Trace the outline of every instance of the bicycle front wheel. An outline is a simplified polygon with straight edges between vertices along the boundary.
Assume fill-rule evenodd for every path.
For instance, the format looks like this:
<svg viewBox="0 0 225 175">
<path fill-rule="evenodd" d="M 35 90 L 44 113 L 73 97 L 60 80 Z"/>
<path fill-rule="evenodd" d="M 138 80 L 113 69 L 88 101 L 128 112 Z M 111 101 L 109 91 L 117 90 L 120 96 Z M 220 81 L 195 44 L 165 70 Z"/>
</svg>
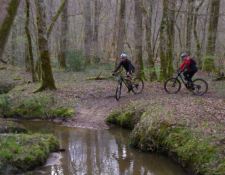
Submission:
<svg viewBox="0 0 225 175">
<path fill-rule="evenodd" d="M 202 79 L 195 79 L 192 84 L 193 84 L 193 88 L 192 86 L 193 90 L 192 88 L 192 93 L 199 96 L 203 95 L 207 92 L 208 88 L 208 85 L 206 81 Z"/>
<path fill-rule="evenodd" d="M 118 101 L 121 95 L 122 83 L 118 83 L 116 90 L 116 96 L 115 97 L 117 101 Z"/>
<path fill-rule="evenodd" d="M 169 80 L 168 78 L 164 84 L 164 88 L 166 92 L 171 93 L 176 93 L 180 90 L 181 86 L 181 85 L 180 81 L 176 78 L 169 78 Z"/>
<path fill-rule="evenodd" d="M 144 87 L 144 83 L 142 79 L 137 77 L 138 78 L 134 78 L 134 84 L 132 86 L 132 91 L 136 94 L 140 94 L 142 91 Z"/>
</svg>

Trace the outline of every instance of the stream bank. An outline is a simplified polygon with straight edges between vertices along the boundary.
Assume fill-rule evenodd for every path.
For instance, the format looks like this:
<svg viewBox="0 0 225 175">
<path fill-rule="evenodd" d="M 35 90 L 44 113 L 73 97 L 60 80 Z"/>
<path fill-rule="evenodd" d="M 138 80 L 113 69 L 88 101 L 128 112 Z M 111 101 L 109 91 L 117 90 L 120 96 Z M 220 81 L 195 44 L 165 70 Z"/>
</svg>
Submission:
<svg viewBox="0 0 225 175">
<path fill-rule="evenodd" d="M 224 135 L 224 126 L 216 122 L 215 119 L 199 121 L 199 114 L 193 114 L 191 120 L 189 114 L 184 113 L 180 116 L 177 104 L 175 108 L 169 108 L 170 104 L 164 102 L 163 108 L 157 104 L 161 101 L 151 100 L 147 101 L 135 102 L 116 110 L 112 111 L 111 112 L 105 121 L 108 123 L 131 129 L 132 132 L 129 138 L 129 142 L 131 146 L 138 148 L 143 151 L 162 153 L 166 154 L 170 157 L 182 167 L 192 174 L 205 174 L 209 175 L 214 174 L 224 174 L 225 170 L 225 163 L 224 150 L 225 146 Z M 202 108 L 202 104 L 198 106 Z"/>
</svg>

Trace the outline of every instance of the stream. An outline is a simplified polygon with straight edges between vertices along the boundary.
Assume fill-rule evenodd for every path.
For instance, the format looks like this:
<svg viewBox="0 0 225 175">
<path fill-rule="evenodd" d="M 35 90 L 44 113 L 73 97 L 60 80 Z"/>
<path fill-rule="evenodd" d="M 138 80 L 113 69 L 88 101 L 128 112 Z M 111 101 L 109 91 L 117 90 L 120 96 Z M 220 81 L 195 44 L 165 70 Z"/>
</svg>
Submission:
<svg viewBox="0 0 225 175">
<path fill-rule="evenodd" d="M 47 161 L 45 165 L 36 169 L 31 175 L 40 175 L 45 174 L 50 175 L 124 175 L 188 175 L 188 173 L 183 170 L 169 158 L 167 156 L 159 154 L 142 152 L 140 150 L 129 147 L 128 138 L 131 131 L 116 127 L 114 127 L 108 130 L 96 130 L 77 128 L 70 128 L 57 125 L 56 123 L 35 121 L 14 121 L 25 127 L 34 133 L 51 133 L 55 135 L 60 144 L 60 147 L 66 150 L 52 155 L 53 159 L 58 157 L 61 159 L 52 161 Z"/>
</svg>

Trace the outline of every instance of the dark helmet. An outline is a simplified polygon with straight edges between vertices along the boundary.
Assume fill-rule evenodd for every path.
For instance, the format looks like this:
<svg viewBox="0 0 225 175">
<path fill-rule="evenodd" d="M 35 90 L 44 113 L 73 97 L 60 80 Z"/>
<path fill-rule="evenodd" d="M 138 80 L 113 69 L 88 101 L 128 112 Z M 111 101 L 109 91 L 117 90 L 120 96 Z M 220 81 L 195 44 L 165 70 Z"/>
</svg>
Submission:
<svg viewBox="0 0 225 175">
<path fill-rule="evenodd" d="M 186 53 L 182 53 L 181 55 L 182 59 L 183 57 L 187 57 L 187 54 Z"/>
</svg>

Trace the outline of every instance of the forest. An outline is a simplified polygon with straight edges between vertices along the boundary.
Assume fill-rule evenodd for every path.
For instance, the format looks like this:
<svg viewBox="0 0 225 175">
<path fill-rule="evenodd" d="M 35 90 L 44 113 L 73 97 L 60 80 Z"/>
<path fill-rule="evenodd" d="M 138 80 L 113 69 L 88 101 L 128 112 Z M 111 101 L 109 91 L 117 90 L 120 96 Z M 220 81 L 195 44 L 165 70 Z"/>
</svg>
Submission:
<svg viewBox="0 0 225 175">
<path fill-rule="evenodd" d="M 131 130 L 129 141 L 130 145 L 143 151 L 165 153 L 176 162 L 190 174 L 223 174 L 225 170 L 224 148 L 225 144 L 224 130 L 225 102 L 225 60 L 224 30 L 225 26 L 225 2 L 217 0 L 74 0 L 1 0 L 0 13 L 0 133 L 13 131 L 5 131 L 3 126 L 12 127 L 8 120 L 14 119 L 52 121 L 68 127 L 79 127 L 93 129 L 109 129 L 113 124 Z M 185 53 L 195 60 L 198 71 L 192 79 L 203 79 L 207 86 L 207 92 L 200 96 L 189 89 L 184 84 L 180 86 L 178 92 L 171 94 L 166 92 L 165 84 L 166 79 L 177 76 L 177 70 L 183 62 L 181 54 Z M 122 86 L 120 99 L 115 99 L 118 78 L 111 75 L 120 62 L 123 52 L 135 67 L 134 77 L 140 77 L 143 81 L 143 91 L 139 94 L 127 91 L 126 86 Z M 37 167 L 38 154 L 32 161 L 29 168 L 22 163 L 27 157 L 19 158 L 13 155 L 13 148 L 7 148 L 8 152 L 3 149 L 0 153 L 0 174 L 7 171 L 10 165 L 9 172 L 27 172 Z M 52 151 L 45 145 L 48 154 L 58 149 L 59 145 L 52 134 L 45 137 L 51 141 L 48 146 L 52 148 Z M 120 69 L 119 74 L 126 75 L 125 69 Z M 47 157 L 41 159 L 41 165 L 45 162 Z M 35 140 L 43 139 L 40 135 Z M 19 126 L 18 132 L 23 132 Z M 4 135 L 0 140 L 5 140 Z"/>
</svg>

